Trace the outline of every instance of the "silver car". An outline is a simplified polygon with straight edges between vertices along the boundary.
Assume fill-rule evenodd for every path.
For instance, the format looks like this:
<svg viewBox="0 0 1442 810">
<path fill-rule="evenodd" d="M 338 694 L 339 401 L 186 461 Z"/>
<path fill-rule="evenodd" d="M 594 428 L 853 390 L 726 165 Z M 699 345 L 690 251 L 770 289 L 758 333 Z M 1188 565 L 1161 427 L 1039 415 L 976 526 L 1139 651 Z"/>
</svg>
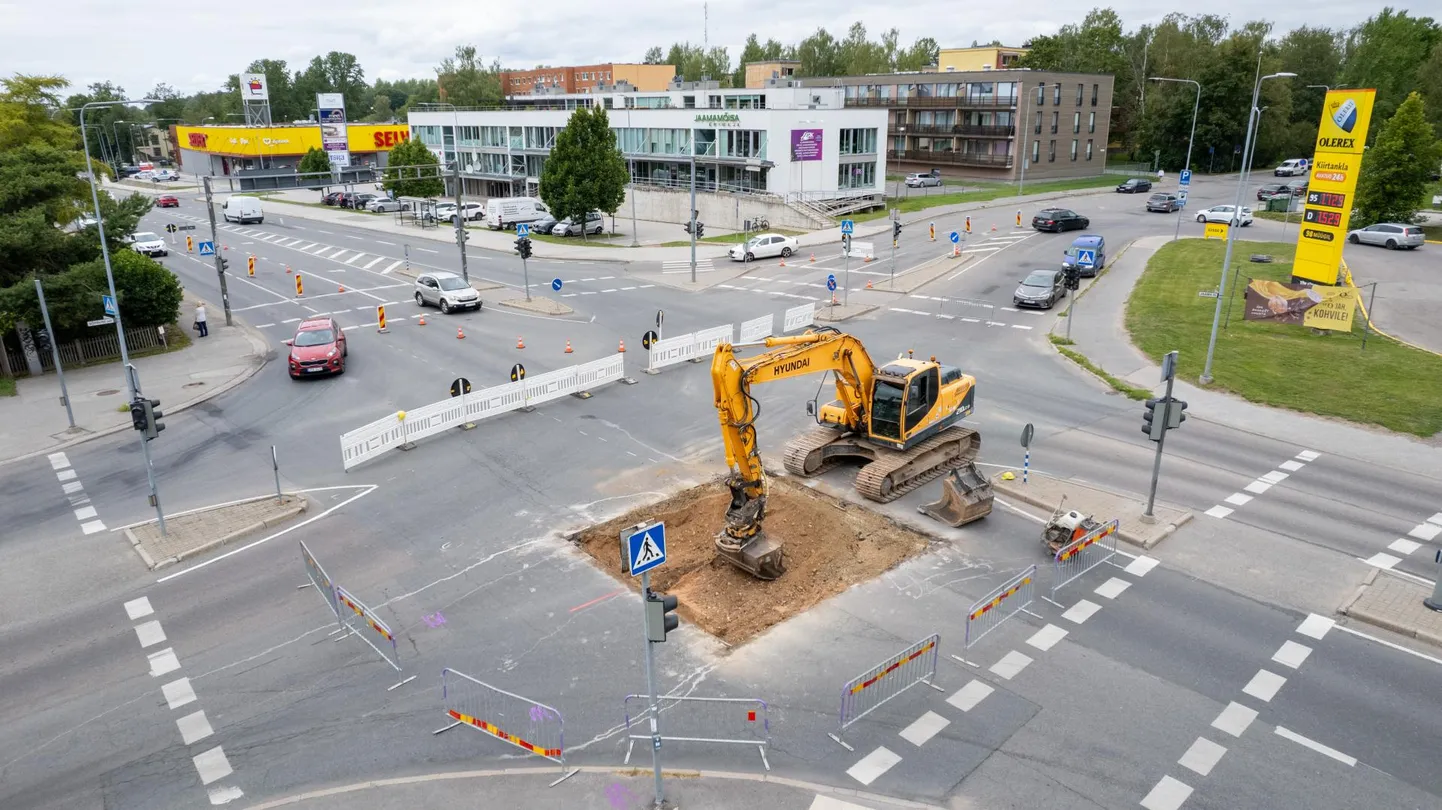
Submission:
<svg viewBox="0 0 1442 810">
<path fill-rule="evenodd" d="M 1425 241 L 1425 234 L 1420 227 L 1413 225 L 1390 223 L 1379 223 L 1351 231 L 1347 238 L 1350 243 L 1382 246 L 1393 250 L 1403 248 L 1411 250 L 1422 246 Z"/>
<path fill-rule="evenodd" d="M 551 235 L 558 236 L 578 236 L 582 234 L 581 226 L 573 222 L 571 218 L 567 217 L 559 221 L 552 227 Z M 604 230 L 604 219 L 601 213 L 597 211 L 592 211 L 585 216 L 585 233 L 590 234 L 602 234 Z"/>
<path fill-rule="evenodd" d="M 905 180 L 905 185 L 910 188 L 931 187 L 939 187 L 943 185 L 941 176 L 928 173 L 912 173 L 907 176 Z"/>
<path fill-rule="evenodd" d="M 377 198 L 370 201 L 366 204 L 365 209 L 372 212 L 383 213 L 400 211 L 402 206 L 400 202 L 395 200 L 384 198 Z"/>
<path fill-rule="evenodd" d="M 417 304 L 422 307 L 429 305 L 437 306 L 442 312 L 447 314 L 456 309 L 482 309 L 482 302 L 478 292 L 465 283 L 460 276 L 447 272 L 432 272 L 418 275 L 416 279 L 414 297 Z"/>
</svg>

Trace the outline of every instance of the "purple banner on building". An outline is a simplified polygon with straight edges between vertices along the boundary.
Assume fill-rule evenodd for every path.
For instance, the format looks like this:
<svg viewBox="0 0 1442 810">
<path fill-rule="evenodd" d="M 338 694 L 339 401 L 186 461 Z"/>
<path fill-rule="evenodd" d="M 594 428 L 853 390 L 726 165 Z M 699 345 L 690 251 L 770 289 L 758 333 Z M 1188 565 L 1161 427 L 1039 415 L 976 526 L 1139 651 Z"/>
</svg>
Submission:
<svg viewBox="0 0 1442 810">
<path fill-rule="evenodd" d="M 822 160 L 823 151 L 823 129 L 800 129 L 791 131 L 791 157 L 793 162 Z"/>
</svg>

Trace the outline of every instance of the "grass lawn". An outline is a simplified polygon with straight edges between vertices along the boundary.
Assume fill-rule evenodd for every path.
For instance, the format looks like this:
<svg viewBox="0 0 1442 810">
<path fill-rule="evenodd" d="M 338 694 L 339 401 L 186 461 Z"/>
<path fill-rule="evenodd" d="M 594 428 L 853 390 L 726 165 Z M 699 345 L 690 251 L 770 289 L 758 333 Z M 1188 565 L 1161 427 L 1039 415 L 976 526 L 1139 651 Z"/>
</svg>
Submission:
<svg viewBox="0 0 1442 810">
<path fill-rule="evenodd" d="M 1016 195 L 1016 186 L 1009 184 L 983 190 L 943 194 L 932 194 L 889 201 L 888 205 L 900 209 L 902 213 L 914 213 L 931 208 L 970 202 L 984 202 Z M 1098 177 L 1069 179 L 1029 184 L 1026 188 L 1027 194 L 1039 194 L 1114 186 L 1121 182 L 1120 176 L 1103 175 Z M 861 212 L 849 217 L 856 221 L 866 221 L 889 217 L 889 210 Z"/>
<path fill-rule="evenodd" d="M 757 233 L 736 233 L 707 237 L 698 240 L 698 244 L 730 244 L 743 243 Z M 776 234 L 788 236 L 801 236 L 806 232 L 783 229 L 772 229 L 763 232 L 769 234 Z M 690 239 L 661 243 L 659 247 L 685 247 L 690 245 Z"/>
<path fill-rule="evenodd" d="M 16 383 L 14 379 L 9 377 L 0 377 L 0 396 L 15 396 L 17 392 L 16 389 Z"/>
<path fill-rule="evenodd" d="M 1295 245 L 1270 242 L 1241 242 L 1235 247 L 1233 269 L 1241 274 L 1231 290 L 1231 325 L 1219 333 L 1213 366 L 1214 386 L 1259 403 L 1386 427 L 1396 431 L 1430 438 L 1442 429 L 1442 357 L 1415 350 L 1373 334 L 1362 351 L 1364 320 L 1359 310 L 1351 333 L 1329 332 L 1316 336 L 1306 327 L 1243 321 L 1243 293 L 1249 277 L 1288 281 Z M 1199 377 L 1204 365 L 1215 300 L 1198 297 L 1198 291 L 1216 288 L 1226 243 L 1191 239 L 1169 243 L 1153 256 L 1127 302 L 1126 325 L 1134 342 L 1157 363 L 1168 350 L 1179 350 L 1179 376 L 1193 381 Z M 1261 252 L 1274 257 L 1271 264 L 1251 264 L 1246 257 Z"/>
<path fill-rule="evenodd" d="M 586 247 L 596 246 L 611 247 L 630 247 L 630 234 L 615 233 L 601 234 L 590 234 L 586 236 L 584 242 L 580 236 L 566 237 L 544 234 L 539 234 L 532 232 L 530 238 L 534 241 L 538 241 Z"/>
</svg>

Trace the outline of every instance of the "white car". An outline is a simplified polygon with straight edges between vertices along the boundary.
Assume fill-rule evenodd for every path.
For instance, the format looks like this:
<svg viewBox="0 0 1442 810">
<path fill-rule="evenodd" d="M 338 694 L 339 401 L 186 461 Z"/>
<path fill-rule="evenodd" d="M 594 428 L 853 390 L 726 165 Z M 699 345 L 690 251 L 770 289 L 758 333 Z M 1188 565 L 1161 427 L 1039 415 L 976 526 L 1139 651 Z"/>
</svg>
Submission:
<svg viewBox="0 0 1442 810">
<path fill-rule="evenodd" d="M 456 211 L 456 206 L 452 203 L 438 203 L 435 208 L 435 214 L 438 221 L 451 221 L 455 215 Z"/>
<path fill-rule="evenodd" d="M 414 298 L 418 306 L 434 305 L 447 314 L 456 309 L 481 309 L 483 305 L 478 292 L 464 282 L 460 276 L 447 272 L 431 272 L 418 275 L 416 279 Z"/>
<path fill-rule="evenodd" d="M 160 256 L 168 256 L 168 248 L 163 239 L 153 232 L 137 232 L 131 239 L 131 248 L 138 253 L 151 257 Z"/>
<path fill-rule="evenodd" d="M 792 237 L 776 234 L 760 234 L 741 244 L 737 244 L 731 248 L 728 255 L 734 261 L 751 261 L 755 259 L 779 256 L 787 259 L 800 248 L 798 240 Z"/>
<path fill-rule="evenodd" d="M 179 175 L 171 170 L 162 169 L 153 171 L 151 179 L 155 181 L 175 181 L 179 179 Z"/>
<path fill-rule="evenodd" d="M 1242 207 L 1238 216 L 1236 207 L 1231 205 L 1220 205 L 1197 212 L 1197 221 L 1203 223 L 1223 223 L 1235 226 L 1239 225 L 1244 227 L 1252 224 L 1254 220 L 1252 210 L 1246 207 Z"/>
<path fill-rule="evenodd" d="M 556 223 L 551 230 L 551 235 L 565 237 L 582 235 L 581 226 L 573 222 L 570 217 L 566 217 Z M 598 211 L 592 211 L 586 215 L 584 225 L 586 234 L 602 234 L 604 230 L 604 216 Z"/>
<path fill-rule="evenodd" d="M 155 172 L 148 170 L 137 172 L 131 179 L 144 181 L 153 179 Z"/>
</svg>

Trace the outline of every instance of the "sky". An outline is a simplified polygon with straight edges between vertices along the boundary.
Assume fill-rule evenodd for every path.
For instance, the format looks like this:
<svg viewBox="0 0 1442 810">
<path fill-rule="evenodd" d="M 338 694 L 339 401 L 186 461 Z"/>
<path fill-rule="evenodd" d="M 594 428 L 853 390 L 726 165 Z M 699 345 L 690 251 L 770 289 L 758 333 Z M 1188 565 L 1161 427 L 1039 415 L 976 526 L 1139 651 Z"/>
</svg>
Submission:
<svg viewBox="0 0 1442 810">
<path fill-rule="evenodd" d="M 749 32 L 794 44 L 824 25 L 838 38 L 853 21 L 863 22 L 872 38 L 895 26 L 904 45 L 923 35 L 935 38 L 941 47 L 964 47 L 997 39 L 1010 46 L 1081 20 L 1096 5 L 1111 5 L 1128 29 L 1158 21 L 1170 11 L 1207 11 L 1240 24 L 1255 17 L 1255 0 L 1211 0 L 1200 6 L 1164 0 L 1045 0 L 1025 15 L 1006 13 L 978 14 L 951 0 L 868 0 L 785 0 L 785 18 L 778 16 L 776 0 L 731 0 L 709 4 L 709 15 L 699 0 L 623 0 L 620 4 L 554 0 L 543 11 L 523 4 L 497 13 L 481 13 L 482 8 L 509 8 L 475 0 L 426 0 L 416 3 L 351 0 L 341 3 L 167 3 L 154 15 L 150 6 L 104 0 L 74 0 L 64 5 L 63 21 L 52 16 L 60 9 L 40 0 L 0 0 L 0 73 L 63 74 L 77 91 L 94 81 L 112 80 L 137 98 L 162 81 L 183 93 L 219 89 L 227 77 L 259 58 L 286 59 L 294 71 L 322 52 L 338 50 L 356 54 L 368 80 L 434 76 L 436 65 L 459 45 L 472 43 L 485 58 L 515 68 L 641 61 L 648 47 L 688 41 L 728 47 L 734 65 Z M 1364 20 L 1371 4 L 1328 0 L 1274 4 L 1267 16 L 1279 33 L 1303 25 L 1348 28 Z"/>
</svg>

